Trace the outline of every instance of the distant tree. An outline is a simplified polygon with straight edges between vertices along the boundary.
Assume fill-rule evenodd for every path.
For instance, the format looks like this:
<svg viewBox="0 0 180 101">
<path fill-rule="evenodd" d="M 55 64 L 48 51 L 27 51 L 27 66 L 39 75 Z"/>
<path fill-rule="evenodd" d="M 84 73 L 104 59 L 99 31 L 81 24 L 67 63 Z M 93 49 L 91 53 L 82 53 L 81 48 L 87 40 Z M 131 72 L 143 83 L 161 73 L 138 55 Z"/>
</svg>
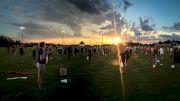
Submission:
<svg viewBox="0 0 180 101">
<path fill-rule="evenodd" d="M 0 35 L 0 47 L 3 47 L 15 45 L 19 45 L 21 42 L 20 41 L 16 41 L 11 38 L 6 36 Z"/>
<path fill-rule="evenodd" d="M 180 41 L 176 41 L 177 44 L 180 44 Z"/>
<path fill-rule="evenodd" d="M 162 44 L 164 43 L 160 41 L 157 43 Z"/>
<path fill-rule="evenodd" d="M 171 41 L 169 40 L 163 42 L 166 44 L 171 44 Z"/>
</svg>

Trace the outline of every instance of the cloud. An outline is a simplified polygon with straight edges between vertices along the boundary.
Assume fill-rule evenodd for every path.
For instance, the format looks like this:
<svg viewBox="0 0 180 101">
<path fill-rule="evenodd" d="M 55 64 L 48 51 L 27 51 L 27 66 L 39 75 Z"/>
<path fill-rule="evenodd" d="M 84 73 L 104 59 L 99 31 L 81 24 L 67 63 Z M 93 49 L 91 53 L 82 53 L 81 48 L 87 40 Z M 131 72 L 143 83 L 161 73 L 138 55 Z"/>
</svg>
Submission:
<svg viewBox="0 0 180 101">
<path fill-rule="evenodd" d="M 173 32 L 174 31 L 180 31 L 180 22 L 175 22 L 173 25 L 169 26 L 163 26 L 162 29 Z"/>
<path fill-rule="evenodd" d="M 27 23 L 23 23 L 24 28 L 25 26 L 26 29 L 24 31 L 24 36 L 27 38 L 51 38 L 59 36 L 54 32 L 50 30 L 49 29 L 47 25 L 42 25 L 37 23 L 29 22 L 25 22 Z M 21 25 L 22 27 L 22 23 L 7 23 L 9 24 L 17 27 L 18 29 Z"/>
<path fill-rule="evenodd" d="M 37 1 L 33 1 L 30 3 L 34 4 L 35 7 L 40 14 L 38 16 L 34 16 L 32 17 L 38 18 L 42 20 L 48 21 L 62 23 L 60 24 L 65 24 L 71 28 L 74 32 L 74 36 L 80 36 L 83 34 L 79 31 L 83 28 L 82 23 L 87 22 L 91 24 L 95 24 L 100 25 L 105 21 L 108 20 L 112 22 L 112 24 L 106 25 L 104 27 L 106 29 L 110 29 L 114 27 L 113 16 L 113 12 L 110 10 L 112 5 L 110 4 L 105 0 L 59 0 L 61 1 L 55 0 L 45 0 L 43 3 L 39 0 Z M 122 32 L 123 27 L 125 26 L 127 22 L 123 19 L 121 14 L 120 13 L 116 13 L 116 19 L 117 31 L 118 33 Z M 103 29 L 103 27 L 102 27 L 99 29 Z M 112 12 L 107 12 L 110 11 Z M 106 15 L 105 13 L 106 11 Z"/>
<path fill-rule="evenodd" d="M 76 7 L 83 12 L 86 12 L 92 14 L 98 14 L 103 11 L 107 11 L 109 7 L 109 5 L 107 1 L 105 0 L 67 0 L 67 1 Z"/>
<path fill-rule="evenodd" d="M 56 30 L 50 30 L 52 26 L 53 27 L 52 23 L 56 23 L 62 25 L 57 27 L 56 29 L 61 30 L 69 30 L 71 31 L 66 31 L 68 37 L 71 34 L 76 37 L 83 36 L 88 32 L 88 33 L 93 35 L 93 33 L 97 34 L 98 30 L 105 30 L 110 33 L 115 33 L 113 32 L 114 28 L 114 25 L 112 7 L 111 2 L 110 4 L 108 0 L 28 0 L 24 1 L 18 0 L 14 0 L 13 3 L 9 3 L 12 5 L 7 9 L 11 10 L 11 12 L 12 16 L 17 18 L 17 22 L 14 23 L 10 22 L 8 24 L 19 27 L 19 26 L 23 25 L 20 23 L 24 23 L 24 24 L 27 28 L 25 31 L 27 35 L 31 35 L 34 37 L 35 33 L 39 38 L 41 34 L 43 36 L 41 37 L 56 36 L 54 33 L 57 33 Z M 124 19 L 120 13 L 116 13 L 115 16 L 116 18 L 117 32 L 120 33 L 122 32 L 123 28 L 127 27 L 128 24 L 126 20 Z M 121 4 L 125 3 L 124 4 L 124 10 L 127 10 L 128 7 L 132 6 L 131 3 L 126 0 Z M 7 3 L 4 5 L 8 5 L 9 1 L 11 0 L 2 0 Z M 105 21 L 109 21 L 109 23 L 105 23 L 105 25 L 103 25 Z M 91 26 L 96 24 L 97 28 Z M 87 23 L 88 26 L 84 26 L 84 23 Z M 66 26 L 66 28 L 65 28 L 61 26 Z M 83 32 L 82 34 L 82 30 L 83 28 Z M 46 23 L 41 23 L 44 22 Z M 90 29 L 91 31 L 88 30 Z"/>
<path fill-rule="evenodd" d="M 41 34 L 45 31 L 42 31 L 48 29 L 48 27 L 47 26 L 38 24 L 38 23 L 27 22 L 25 23 L 21 24 L 23 23 L 7 23 L 9 24 L 17 27 L 18 29 L 20 26 L 24 26 L 26 28 L 25 31 L 27 34 L 37 34 L 35 35 Z M 46 33 L 47 33 L 47 32 L 46 31 Z"/>
<path fill-rule="evenodd" d="M 122 7 L 125 12 L 126 12 L 129 7 L 132 6 L 133 6 L 133 4 L 127 0 L 123 0 Z"/>
<path fill-rule="evenodd" d="M 4 15 L 0 14 L 0 19 L 4 17 L 2 16 Z"/>
<path fill-rule="evenodd" d="M 100 28 L 101 30 L 112 29 L 112 24 L 111 24 L 104 26 Z"/>
<path fill-rule="evenodd" d="M 163 34 L 158 37 L 164 38 L 162 39 L 166 40 L 180 40 L 180 36 L 173 33 L 172 35 L 169 35 Z"/>
<path fill-rule="evenodd" d="M 19 27 L 23 25 L 23 26 L 34 29 L 46 29 L 47 27 L 48 26 L 37 24 L 39 23 L 28 22 L 24 23 L 23 24 L 21 23 L 7 23 L 18 27 Z"/>
<path fill-rule="evenodd" d="M 171 35 L 167 35 L 163 34 L 164 35 L 160 35 L 159 38 L 162 40 L 172 40 L 173 39 Z"/>
<path fill-rule="evenodd" d="M 13 15 L 22 17 L 23 15 L 24 17 L 24 8 L 20 6 L 15 6 L 11 9 L 14 9 L 12 11 Z"/>
<path fill-rule="evenodd" d="M 112 22 L 108 20 L 104 21 L 100 26 L 100 30 L 111 30 L 113 27 Z"/>
<path fill-rule="evenodd" d="M 178 23 L 174 23 L 174 29 L 179 30 L 180 30 L 180 22 L 176 22 Z"/>
<path fill-rule="evenodd" d="M 140 22 L 140 27 L 142 30 L 143 31 L 154 31 L 155 24 L 151 24 L 152 18 L 146 18 L 142 19 L 142 17 L 139 18 Z"/>
<path fill-rule="evenodd" d="M 135 23 L 133 23 L 131 29 L 130 27 L 130 31 L 134 32 L 134 35 L 137 36 L 141 35 L 141 33 L 138 27 L 136 27 Z"/>
<path fill-rule="evenodd" d="M 162 28 L 165 30 L 173 30 L 174 28 L 173 27 L 163 26 Z"/>
<path fill-rule="evenodd" d="M 106 12 L 109 9 L 110 5 L 106 0 L 38 0 L 34 1 L 30 0 L 29 1 L 34 9 L 32 13 L 27 15 L 32 15 L 29 17 L 36 19 L 45 20 L 43 21 L 57 22 L 61 24 L 65 24 L 69 26 L 74 32 L 74 36 L 81 36 L 80 30 L 82 29 L 81 23 L 86 22 L 92 23 L 96 23 L 100 24 L 107 18 L 102 16 L 102 12 Z"/>
</svg>

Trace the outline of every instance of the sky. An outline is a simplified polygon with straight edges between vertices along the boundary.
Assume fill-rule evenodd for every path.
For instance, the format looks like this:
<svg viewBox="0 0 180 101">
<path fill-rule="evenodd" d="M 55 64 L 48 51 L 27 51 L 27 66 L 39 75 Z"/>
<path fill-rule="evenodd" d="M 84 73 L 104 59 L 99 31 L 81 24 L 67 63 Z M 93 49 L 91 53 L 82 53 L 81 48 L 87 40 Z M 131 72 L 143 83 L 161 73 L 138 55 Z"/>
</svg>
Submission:
<svg viewBox="0 0 180 101">
<path fill-rule="evenodd" d="M 179 7 L 180 1 L 178 0 L 131 0 L 132 3 L 133 1 L 134 6 L 130 7 L 128 11 L 128 18 L 133 20 L 137 20 L 138 17 L 144 17 L 142 16 L 152 17 L 154 19 L 154 23 L 156 23 L 159 27 L 162 26 L 169 26 L 180 20 L 180 12 L 179 14 L 180 5 Z"/>
<path fill-rule="evenodd" d="M 39 42 L 44 41 L 50 43 L 72 44 L 76 44 L 83 40 L 87 44 L 93 44 L 112 43 L 115 37 L 120 37 L 124 41 L 137 41 L 141 40 L 142 43 L 149 43 L 168 40 L 180 40 L 180 14 L 178 10 L 180 9 L 180 0 L 0 0 L 0 35 L 3 35 L 11 37 L 16 40 L 22 40 L 22 35 L 25 42 Z M 19 28 L 22 26 L 26 27 L 23 31 Z"/>
</svg>

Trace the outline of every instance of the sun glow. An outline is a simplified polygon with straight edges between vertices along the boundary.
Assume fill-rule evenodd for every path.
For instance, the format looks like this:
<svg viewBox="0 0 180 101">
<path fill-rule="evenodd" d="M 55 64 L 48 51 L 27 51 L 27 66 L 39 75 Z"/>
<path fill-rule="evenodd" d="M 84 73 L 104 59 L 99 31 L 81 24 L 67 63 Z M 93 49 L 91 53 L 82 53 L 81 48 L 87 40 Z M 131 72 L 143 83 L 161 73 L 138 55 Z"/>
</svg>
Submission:
<svg viewBox="0 0 180 101">
<path fill-rule="evenodd" d="M 114 44 L 118 44 L 122 41 L 121 40 L 120 38 L 114 38 L 112 39 L 113 43 Z"/>
</svg>

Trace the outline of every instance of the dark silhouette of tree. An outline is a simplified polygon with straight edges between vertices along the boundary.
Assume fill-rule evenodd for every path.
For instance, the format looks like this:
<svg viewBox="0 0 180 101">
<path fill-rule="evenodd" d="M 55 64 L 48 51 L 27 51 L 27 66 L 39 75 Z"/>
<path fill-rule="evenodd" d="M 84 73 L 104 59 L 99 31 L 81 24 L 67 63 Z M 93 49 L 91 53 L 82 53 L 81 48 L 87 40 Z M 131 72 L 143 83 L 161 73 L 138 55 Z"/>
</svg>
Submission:
<svg viewBox="0 0 180 101">
<path fill-rule="evenodd" d="M 166 44 L 171 44 L 171 41 L 169 40 L 163 42 Z"/>
<path fill-rule="evenodd" d="M 3 47 L 15 45 L 20 45 L 21 43 L 21 41 L 16 40 L 16 41 L 11 38 L 6 36 L 0 35 L 0 47 Z"/>
<path fill-rule="evenodd" d="M 160 44 L 163 44 L 163 42 L 161 41 L 157 42 Z"/>
</svg>

